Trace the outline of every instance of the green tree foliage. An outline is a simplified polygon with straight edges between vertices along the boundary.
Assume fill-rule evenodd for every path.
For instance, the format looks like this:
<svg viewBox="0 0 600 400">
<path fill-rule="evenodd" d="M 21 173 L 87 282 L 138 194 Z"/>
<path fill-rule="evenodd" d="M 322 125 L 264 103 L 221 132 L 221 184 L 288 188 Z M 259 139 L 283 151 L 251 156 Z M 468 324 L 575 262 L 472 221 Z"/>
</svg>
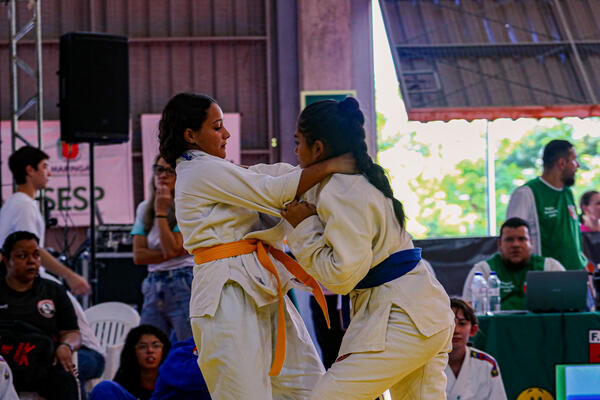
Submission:
<svg viewBox="0 0 600 400">
<path fill-rule="evenodd" d="M 376 115 L 377 137 L 377 143 L 378 151 L 384 151 L 393 147 L 400 139 L 401 136 L 399 132 L 395 135 L 384 139 L 381 133 L 386 122 L 385 116 L 381 113 L 377 112 Z"/>
<path fill-rule="evenodd" d="M 442 236 L 487 235 L 486 187 L 485 162 L 484 157 L 474 160 L 464 159 L 458 162 L 451 174 L 426 178 L 423 172 L 408 182 L 411 190 L 418 195 L 420 209 L 419 214 L 410 216 L 417 223 L 426 228 L 426 234 L 417 236 L 437 237 Z M 583 192 L 592 188 L 600 188 L 600 179 L 594 171 L 600 167 L 600 159 L 597 155 L 600 144 L 600 138 L 586 134 L 583 138 L 573 139 L 573 126 L 567 123 L 561 122 L 551 127 L 539 125 L 524 134 L 519 141 L 503 139 L 496 144 L 495 178 L 497 227 L 504 221 L 509 198 L 514 189 L 541 173 L 541 154 L 544 146 L 553 139 L 565 139 L 574 143 L 581 165 L 574 190 L 577 200 Z M 427 163 L 429 157 L 438 156 L 445 150 L 438 146 L 429 146 L 416 140 L 418 136 L 413 131 L 405 151 L 419 152 Z"/>
</svg>

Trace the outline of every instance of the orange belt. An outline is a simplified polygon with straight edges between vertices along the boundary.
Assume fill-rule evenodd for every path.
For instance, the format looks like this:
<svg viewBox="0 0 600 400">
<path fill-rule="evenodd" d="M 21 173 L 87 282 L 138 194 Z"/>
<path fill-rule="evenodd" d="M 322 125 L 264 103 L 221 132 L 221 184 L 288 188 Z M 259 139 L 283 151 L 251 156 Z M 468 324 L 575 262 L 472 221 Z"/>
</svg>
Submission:
<svg viewBox="0 0 600 400">
<path fill-rule="evenodd" d="M 275 248 L 257 239 L 247 239 L 234 242 L 212 246 L 207 248 L 197 248 L 193 250 L 194 260 L 197 265 L 208 262 L 235 256 L 252 253 L 256 251 L 258 259 L 263 267 L 273 274 L 277 280 L 279 301 L 278 310 L 277 336 L 276 341 L 275 354 L 269 375 L 276 376 L 280 373 L 285 359 L 286 347 L 286 339 L 283 295 L 279 276 L 275 267 L 268 255 L 269 252 L 274 258 L 282 263 L 288 271 L 304 284 L 312 288 L 313 295 L 323 311 L 328 327 L 330 327 L 330 323 L 325 299 L 320 286 L 314 278 L 304 271 L 300 265 L 282 251 Z"/>
</svg>

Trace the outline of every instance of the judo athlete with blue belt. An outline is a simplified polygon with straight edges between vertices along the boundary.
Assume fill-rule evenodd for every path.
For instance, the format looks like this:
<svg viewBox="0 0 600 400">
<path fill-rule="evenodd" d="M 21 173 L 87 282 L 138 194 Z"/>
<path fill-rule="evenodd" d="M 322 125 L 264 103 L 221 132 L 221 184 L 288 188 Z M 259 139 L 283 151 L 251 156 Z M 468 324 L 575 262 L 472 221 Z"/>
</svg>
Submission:
<svg viewBox="0 0 600 400">
<path fill-rule="evenodd" d="M 365 143 L 364 118 L 355 99 L 349 97 L 343 101 L 326 100 L 309 105 L 300 115 L 296 135 L 296 152 L 301 168 L 348 151 L 354 154 L 360 175 L 335 174 L 307 192 L 301 202 L 289 203 L 281 214 L 295 227 L 287 237 L 287 244 L 302 266 L 328 289 L 339 294 L 349 294 L 352 304 L 352 318 L 342 342 L 338 359 L 318 381 L 311 395 L 311 399 L 374 399 L 389 388 L 393 399 L 445 399 L 446 378 L 444 372 L 452 346 L 451 341 L 454 328 L 454 317 L 446 291 L 420 260 L 420 249 L 415 249 L 410 236 L 404 228 L 404 213 L 401 203 L 393 197 L 392 190 L 382 168 L 372 162 Z"/>
</svg>

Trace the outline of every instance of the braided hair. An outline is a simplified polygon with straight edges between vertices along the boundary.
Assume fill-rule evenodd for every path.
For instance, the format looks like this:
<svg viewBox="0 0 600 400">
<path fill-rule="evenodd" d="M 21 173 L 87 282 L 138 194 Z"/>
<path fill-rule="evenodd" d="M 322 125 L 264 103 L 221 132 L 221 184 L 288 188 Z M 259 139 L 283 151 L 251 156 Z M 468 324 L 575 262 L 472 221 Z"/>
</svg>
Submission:
<svg viewBox="0 0 600 400">
<path fill-rule="evenodd" d="M 215 100 L 208 96 L 194 93 L 180 93 L 171 98 L 163 110 L 161 119 L 159 123 L 159 148 L 160 156 L 170 165 L 174 168 L 177 160 L 189 147 L 184 138 L 184 131 L 189 128 L 194 131 L 199 130 L 207 117 L 208 110 Z"/>
<path fill-rule="evenodd" d="M 405 215 L 402 203 L 394 198 L 392 189 L 382 167 L 374 163 L 367 151 L 367 146 L 365 140 L 364 116 L 356 99 L 349 97 L 340 102 L 333 100 L 325 100 L 312 103 L 303 110 L 298 118 L 297 129 L 304 137 L 309 147 L 318 139 L 324 144 L 325 158 L 331 158 L 348 152 L 352 153 L 356 161 L 357 168 L 368 180 L 374 186 L 393 202 L 394 213 L 403 230 L 405 226 Z"/>
</svg>

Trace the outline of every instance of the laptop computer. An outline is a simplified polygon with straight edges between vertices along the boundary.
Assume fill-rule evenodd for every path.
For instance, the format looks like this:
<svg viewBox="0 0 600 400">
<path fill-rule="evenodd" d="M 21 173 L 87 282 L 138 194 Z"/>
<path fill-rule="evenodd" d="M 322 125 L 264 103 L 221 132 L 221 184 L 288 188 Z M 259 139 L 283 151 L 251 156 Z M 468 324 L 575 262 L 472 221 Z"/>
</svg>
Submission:
<svg viewBox="0 0 600 400">
<path fill-rule="evenodd" d="M 575 271 L 528 271 L 526 280 L 527 284 L 526 297 L 526 304 L 527 310 L 534 312 L 570 312 L 583 311 L 587 310 L 587 282 L 588 274 L 586 270 L 579 270 Z"/>
</svg>

